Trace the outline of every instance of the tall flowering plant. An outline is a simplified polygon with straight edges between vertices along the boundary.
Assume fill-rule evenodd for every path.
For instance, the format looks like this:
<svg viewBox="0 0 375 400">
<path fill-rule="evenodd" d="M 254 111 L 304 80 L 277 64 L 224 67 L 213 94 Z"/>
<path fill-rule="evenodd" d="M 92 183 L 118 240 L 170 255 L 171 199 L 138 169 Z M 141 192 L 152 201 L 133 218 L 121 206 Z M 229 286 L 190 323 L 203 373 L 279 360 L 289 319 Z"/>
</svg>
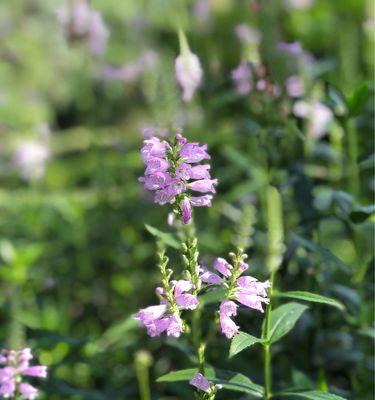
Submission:
<svg viewBox="0 0 375 400">
<path fill-rule="evenodd" d="M 205 345 L 201 336 L 199 295 L 211 290 L 224 290 L 225 295 L 218 308 L 221 332 L 228 338 L 232 338 L 237 332 L 239 328 L 232 319 L 237 313 L 238 303 L 262 311 L 262 303 L 268 302 L 266 289 L 270 286 L 268 282 L 263 283 L 250 276 L 241 276 L 249 266 L 244 262 L 247 256 L 240 250 L 235 254 L 230 254 L 233 260 L 232 265 L 222 258 L 217 258 L 213 264 L 213 270 L 208 269 L 199 262 L 198 241 L 193 232 L 193 207 L 210 207 L 218 180 L 212 178 L 210 172 L 211 167 L 207 160 L 211 160 L 206 145 L 189 141 L 179 133 L 168 141 L 152 136 L 145 140 L 141 152 L 146 167 L 144 176 L 139 179 L 144 185 L 144 189 L 154 192 L 154 202 L 160 205 L 169 204 L 182 226 L 186 226 L 185 239 L 181 245 L 181 254 L 184 262 L 183 279 L 173 279 L 176 272 L 168 267 L 169 260 L 163 249 L 158 254 L 161 277 L 161 285 L 155 289 L 159 304 L 146 307 L 133 316 L 151 337 L 159 336 L 164 333 L 168 336 L 177 337 L 190 333 L 197 352 L 198 368 L 189 383 L 197 389 L 198 399 L 214 399 L 217 392 L 223 386 L 219 383 L 210 382 L 205 375 Z"/>
<path fill-rule="evenodd" d="M 193 208 L 203 206 L 210 207 L 218 180 L 211 177 L 207 145 L 189 141 L 179 133 L 169 140 L 162 140 L 150 134 L 144 141 L 141 154 L 146 167 L 144 175 L 139 180 L 144 184 L 144 188 L 154 193 L 154 203 L 170 206 L 177 220 L 173 225 L 179 230 L 178 235 L 181 239 L 180 251 L 183 264 L 182 273 L 178 277 L 178 271 L 170 266 L 164 247 L 159 243 L 158 259 L 161 278 L 161 283 L 155 291 L 158 302 L 141 310 L 133 316 L 151 337 L 164 335 L 176 338 L 185 335 L 191 340 L 196 352 L 196 368 L 171 372 L 161 377 L 158 381 L 189 381 L 190 385 L 196 389 L 196 398 L 202 400 L 214 400 L 219 389 L 228 389 L 251 394 L 258 398 L 269 399 L 274 396 L 272 390 L 271 345 L 289 332 L 308 306 L 293 302 L 287 303 L 275 309 L 272 299 L 277 296 L 275 288 L 275 275 L 281 263 L 284 249 L 281 204 L 281 198 L 277 190 L 270 186 L 267 190 L 267 208 L 269 253 L 267 262 L 270 279 L 263 282 L 247 274 L 249 266 L 245 252 L 239 247 L 235 253 L 229 253 L 230 261 L 220 257 L 215 259 L 211 268 L 205 267 L 199 259 L 198 242 L 194 229 Z M 264 347 L 264 386 L 253 383 L 249 378 L 242 374 L 214 369 L 207 364 L 206 355 L 207 340 L 202 335 L 202 308 L 208 303 L 217 302 L 217 329 L 227 339 L 231 340 L 230 357 L 257 343 Z M 239 310 L 243 306 L 265 314 L 260 338 L 241 331 L 235 320 Z M 340 308 L 341 304 L 332 299 L 306 292 L 285 292 L 282 297 L 329 304 Z M 286 390 L 280 394 L 285 397 L 322 396 L 322 391 L 296 392 Z M 340 399 L 340 397 L 328 394 L 325 399 Z"/>
</svg>

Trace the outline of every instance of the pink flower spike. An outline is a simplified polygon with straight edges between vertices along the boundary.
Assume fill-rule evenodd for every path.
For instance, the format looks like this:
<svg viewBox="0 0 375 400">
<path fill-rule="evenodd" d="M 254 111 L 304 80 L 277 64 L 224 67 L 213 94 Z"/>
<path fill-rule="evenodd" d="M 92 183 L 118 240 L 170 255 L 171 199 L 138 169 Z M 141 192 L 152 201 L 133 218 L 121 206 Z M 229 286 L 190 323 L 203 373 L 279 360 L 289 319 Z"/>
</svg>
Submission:
<svg viewBox="0 0 375 400">
<path fill-rule="evenodd" d="M 182 208 L 182 220 L 184 224 L 188 224 L 190 221 L 192 217 L 192 210 L 190 202 L 188 198 L 186 196 L 183 201 Z"/>
<path fill-rule="evenodd" d="M 31 385 L 27 383 L 22 383 L 19 385 L 19 389 L 21 393 L 21 394 L 25 399 L 29 400 L 33 400 L 37 397 L 38 393 L 38 390 Z"/>
<path fill-rule="evenodd" d="M 229 339 L 230 339 L 239 332 L 239 328 L 230 317 L 223 316 L 221 317 L 220 318 L 220 322 L 222 333 Z"/>
<path fill-rule="evenodd" d="M 188 309 L 192 310 L 196 309 L 199 303 L 197 297 L 197 296 L 190 294 L 182 294 L 177 296 L 176 297 L 176 301 L 178 305 L 179 306 L 184 309 Z"/>
<path fill-rule="evenodd" d="M 229 271 L 233 268 L 225 259 L 221 258 L 217 258 L 214 262 L 214 269 L 215 269 L 220 272 L 223 276 L 228 277 L 231 275 L 231 271 Z"/>
<path fill-rule="evenodd" d="M 33 377 L 46 378 L 47 376 L 47 366 L 37 365 L 35 366 L 31 366 L 22 372 L 23 375 L 25 375 Z"/>
<path fill-rule="evenodd" d="M 201 373 L 197 373 L 192 380 L 189 381 L 189 384 L 195 387 L 204 392 L 209 393 L 210 389 L 210 384 L 207 378 L 204 377 Z"/>
<path fill-rule="evenodd" d="M 237 307 L 238 307 L 236 303 L 230 300 L 224 300 L 220 305 L 219 311 L 220 313 L 220 317 L 229 317 L 236 316 L 237 314 Z"/>
<path fill-rule="evenodd" d="M 218 275 L 214 273 L 203 267 L 201 267 L 200 270 L 200 278 L 202 282 L 209 284 L 215 284 L 219 285 L 223 283 L 223 279 Z"/>
</svg>

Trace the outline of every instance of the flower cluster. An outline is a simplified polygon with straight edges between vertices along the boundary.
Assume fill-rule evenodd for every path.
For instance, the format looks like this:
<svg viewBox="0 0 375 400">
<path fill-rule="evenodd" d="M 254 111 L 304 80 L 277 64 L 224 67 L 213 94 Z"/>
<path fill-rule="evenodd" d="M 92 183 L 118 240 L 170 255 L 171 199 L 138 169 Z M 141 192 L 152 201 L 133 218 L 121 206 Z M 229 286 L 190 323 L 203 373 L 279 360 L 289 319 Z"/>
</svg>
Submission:
<svg viewBox="0 0 375 400">
<path fill-rule="evenodd" d="M 75 2 L 69 3 L 62 9 L 58 12 L 58 18 L 62 26 L 64 33 L 64 35 L 68 41 L 74 43 L 78 41 L 87 41 L 90 51 L 94 54 L 102 54 L 105 50 L 109 34 L 108 30 L 103 21 L 101 14 L 97 11 L 91 8 L 89 4 L 86 0 L 76 0 Z"/>
<path fill-rule="evenodd" d="M 180 280 L 171 282 L 170 288 L 165 289 L 161 287 L 156 288 L 156 292 L 160 298 L 160 304 L 142 309 L 136 314 L 132 318 L 139 320 L 142 326 L 146 328 L 147 332 L 151 337 L 160 336 L 160 334 L 166 331 L 167 336 L 179 337 L 184 330 L 183 322 L 180 316 L 180 310 L 187 309 L 194 310 L 198 305 L 197 296 L 186 292 L 188 292 L 194 289 L 194 285 L 189 281 L 185 280 Z"/>
<path fill-rule="evenodd" d="M 211 179 L 210 172 L 210 165 L 206 164 L 192 165 L 211 158 L 207 152 L 207 145 L 201 145 L 195 142 L 187 142 L 187 139 L 178 134 L 172 142 L 162 141 L 158 138 L 153 136 L 146 140 L 141 150 L 141 154 L 146 165 L 145 176 L 139 179 L 144 185 L 145 189 L 150 190 L 155 192 L 155 202 L 161 205 L 169 203 L 176 205 L 176 210 L 182 217 L 183 222 L 187 224 L 190 220 L 192 216 L 192 206 L 211 206 L 212 195 L 208 194 L 197 196 L 191 196 L 188 192 L 189 189 L 195 192 L 206 193 L 215 193 L 214 186 L 218 183 L 217 179 Z"/>
<path fill-rule="evenodd" d="M 215 398 L 215 395 L 220 388 L 221 390 L 222 386 L 220 385 L 215 385 L 211 384 L 207 378 L 204 375 L 200 373 L 196 373 L 196 374 L 189 382 L 189 384 L 195 387 L 206 394 L 203 397 L 204 400 L 210 400 Z"/>
<path fill-rule="evenodd" d="M 17 395 L 20 395 L 22 399 L 31 400 L 35 399 L 38 394 L 38 390 L 30 384 L 22 381 L 24 376 L 42 378 L 46 378 L 47 374 L 47 367 L 40 365 L 29 366 L 29 363 L 33 356 L 29 347 L 18 351 L 3 349 L 0 353 L 0 397 L 5 398 L 10 398 Z"/>
<path fill-rule="evenodd" d="M 262 303 L 269 303 L 266 290 L 270 285 L 269 281 L 261 282 L 255 278 L 250 276 L 241 276 L 243 272 L 248 269 L 248 264 L 243 261 L 246 255 L 241 255 L 240 258 L 234 257 L 234 261 L 233 266 L 222 258 L 217 258 L 214 262 L 214 269 L 220 273 L 222 277 L 202 267 L 200 277 L 202 281 L 209 284 L 222 285 L 227 289 L 227 294 L 226 299 L 220 305 L 219 309 L 220 323 L 222 332 L 227 338 L 231 338 L 238 333 L 239 328 L 231 318 L 237 315 L 237 310 L 238 306 L 235 301 L 253 309 L 263 312 Z"/>
</svg>

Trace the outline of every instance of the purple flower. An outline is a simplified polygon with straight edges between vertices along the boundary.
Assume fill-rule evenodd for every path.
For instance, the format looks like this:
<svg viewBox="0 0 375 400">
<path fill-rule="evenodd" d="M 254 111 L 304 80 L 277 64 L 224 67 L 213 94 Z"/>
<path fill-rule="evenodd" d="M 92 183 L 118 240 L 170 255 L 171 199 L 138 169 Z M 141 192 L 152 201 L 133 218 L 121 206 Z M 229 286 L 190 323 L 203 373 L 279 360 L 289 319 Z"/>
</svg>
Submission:
<svg viewBox="0 0 375 400">
<path fill-rule="evenodd" d="M 38 365 L 34 365 L 36 366 L 31 366 L 27 368 L 23 371 L 23 375 L 25 375 L 33 377 L 46 378 L 47 376 L 47 368 L 46 366 Z"/>
<path fill-rule="evenodd" d="M 217 179 L 202 179 L 190 183 L 189 186 L 190 189 L 196 191 L 204 193 L 210 192 L 212 193 L 216 193 L 214 186 L 217 185 L 218 181 Z"/>
<path fill-rule="evenodd" d="M 223 276 L 228 277 L 231 275 L 232 265 L 229 264 L 225 259 L 221 258 L 217 258 L 214 262 L 214 269 L 215 269 L 220 272 Z"/>
<path fill-rule="evenodd" d="M 236 90 L 239 95 L 243 96 L 251 92 L 253 87 L 252 76 L 252 72 L 249 63 L 242 61 L 231 73 L 231 77 L 236 87 Z"/>
<path fill-rule="evenodd" d="M 152 306 L 142 309 L 136 314 L 132 316 L 135 319 L 140 321 L 141 326 L 145 327 L 148 335 L 152 337 L 159 336 L 166 331 L 168 336 L 179 337 L 183 331 L 183 323 L 178 310 L 188 309 L 192 310 L 198 307 L 198 300 L 196 294 L 186 293 L 193 289 L 194 285 L 188 280 L 170 281 L 171 286 L 169 290 L 173 290 L 174 299 L 163 297 L 166 296 L 166 289 L 159 287 L 155 290 L 160 298 L 161 296 L 160 305 Z M 169 301 L 172 301 L 172 305 Z"/>
<path fill-rule="evenodd" d="M 1 396 L 5 398 L 9 398 L 14 396 L 16 388 L 16 384 L 14 380 L 7 380 L 0 383 L 0 396 Z"/>
<path fill-rule="evenodd" d="M 289 43 L 285 42 L 279 42 L 277 45 L 277 49 L 283 52 L 288 53 L 291 55 L 295 56 L 297 55 L 301 55 L 303 50 L 301 44 L 298 42 L 293 42 Z"/>
<path fill-rule="evenodd" d="M 210 165 L 206 164 L 204 165 L 199 165 L 192 167 L 191 166 L 190 174 L 190 178 L 199 180 L 202 179 L 210 179 L 210 172 L 209 174 Z"/>
<path fill-rule="evenodd" d="M 38 393 L 38 390 L 34 387 L 31 385 L 27 383 L 21 383 L 19 386 L 19 390 L 21 394 L 25 399 L 29 400 L 33 400 L 37 397 Z"/>
<path fill-rule="evenodd" d="M 303 118 L 307 120 L 307 131 L 310 136 L 316 139 L 318 139 L 324 136 L 329 126 L 333 120 L 334 116 L 332 112 L 329 108 L 319 101 L 314 100 L 309 102 L 302 101 L 298 101 L 294 104 L 293 108 L 293 112 L 297 117 Z"/>
<path fill-rule="evenodd" d="M 27 376 L 39 378 L 46 378 L 47 374 L 47 367 L 40 365 L 29 366 L 29 363 L 33 356 L 29 347 L 18 351 L 3 349 L 0 353 L 0 363 L 6 366 L 0 369 L 0 397 L 9 398 L 14 396 L 19 393 L 27 400 L 34 400 L 38 394 L 38 390 L 29 384 L 23 381 L 23 377 Z"/>
<path fill-rule="evenodd" d="M 227 317 L 236 316 L 237 314 L 237 307 L 238 307 L 236 303 L 230 300 L 224 300 L 220 305 L 219 312 L 220 310 L 220 316 Z"/>
<path fill-rule="evenodd" d="M 192 310 L 196 309 L 199 303 L 197 299 L 197 296 L 190 294 L 182 294 L 177 296 L 176 297 L 176 302 L 178 305 L 179 306 L 184 309 L 188 309 Z"/>
<path fill-rule="evenodd" d="M 210 384 L 207 378 L 204 377 L 201 373 L 197 373 L 192 380 L 189 381 L 189 384 L 199 389 L 200 390 L 205 392 L 208 393 L 210 392 Z"/>
<path fill-rule="evenodd" d="M 188 224 L 190 221 L 192 217 L 192 211 L 191 204 L 188 198 L 186 196 L 183 201 L 182 210 L 182 219 L 184 224 Z"/>
<path fill-rule="evenodd" d="M 211 201 L 213 197 L 212 195 L 203 195 L 205 196 L 201 196 L 195 197 L 191 196 L 189 199 L 191 204 L 196 207 L 200 207 L 204 206 L 211 207 Z"/>
<path fill-rule="evenodd" d="M 210 157 L 207 151 L 207 145 L 201 145 L 195 142 L 189 143 L 179 132 L 173 141 L 168 142 L 152 136 L 145 140 L 141 152 L 142 157 L 146 166 L 145 176 L 138 179 L 143 183 L 146 190 L 155 191 L 154 201 L 161 205 L 168 204 L 175 204 L 175 212 L 180 215 L 184 224 L 188 224 L 192 217 L 192 206 L 211 206 L 212 195 L 198 196 L 189 196 L 188 189 L 204 193 L 210 192 L 215 193 L 214 186 L 218 183 L 217 179 L 210 179 L 210 164 L 198 165 L 192 165 Z"/>
<path fill-rule="evenodd" d="M 223 279 L 218 275 L 214 273 L 203 267 L 201 267 L 200 270 L 200 274 L 199 276 L 202 282 L 209 284 L 215 284 L 219 285 L 223 283 Z"/>
<path fill-rule="evenodd" d="M 182 89 L 182 98 L 184 102 L 189 102 L 193 97 L 195 92 L 201 84 L 203 76 L 203 72 L 200 63 L 199 58 L 188 50 L 183 52 L 176 58 L 175 63 L 175 69 L 176 79 L 178 83 Z"/>
<path fill-rule="evenodd" d="M 249 26 L 244 23 L 240 23 L 242 24 L 238 24 L 235 28 L 235 32 L 237 37 L 242 44 L 246 44 L 259 45 L 261 37 L 261 35 L 259 31 L 253 27 Z"/>
<path fill-rule="evenodd" d="M 143 325 L 147 325 L 162 317 L 165 313 L 167 310 L 167 306 L 165 305 L 157 305 L 155 306 L 150 306 L 144 309 L 141 309 L 139 313 L 134 315 L 133 318 L 138 319 Z"/>
<path fill-rule="evenodd" d="M 304 93 L 305 90 L 303 80 L 297 75 L 292 75 L 285 82 L 287 94 L 291 97 L 301 97 Z"/>
<path fill-rule="evenodd" d="M 179 315 L 175 313 L 169 317 L 169 324 L 167 328 L 167 336 L 170 336 L 178 338 L 181 334 L 183 332 L 183 328 L 182 321 Z"/>
<path fill-rule="evenodd" d="M 79 41 L 83 42 L 87 44 L 92 54 L 96 55 L 101 54 L 105 51 L 106 46 L 109 35 L 109 32 L 104 23 L 101 14 L 97 11 L 91 8 L 86 0 L 78 0 L 74 2 L 68 2 L 63 9 L 59 10 L 58 15 L 58 19 L 62 27 L 65 38 L 72 43 Z"/>
<path fill-rule="evenodd" d="M 210 155 L 206 152 L 207 148 L 207 145 L 198 145 L 200 144 L 196 142 L 192 142 L 188 143 L 187 141 L 182 147 L 179 154 L 180 154 L 181 158 L 183 158 L 185 162 L 190 163 L 196 163 L 201 161 L 205 159 L 210 159 Z"/>
<path fill-rule="evenodd" d="M 231 338 L 239 332 L 239 326 L 237 326 L 231 318 L 226 316 L 220 316 L 220 320 L 221 330 L 224 335 L 229 339 Z"/>
<path fill-rule="evenodd" d="M 269 304 L 269 299 L 264 297 L 240 291 L 236 295 L 236 299 L 242 304 L 250 308 L 252 308 L 260 311 L 263 312 L 262 302 L 263 303 Z"/>
</svg>

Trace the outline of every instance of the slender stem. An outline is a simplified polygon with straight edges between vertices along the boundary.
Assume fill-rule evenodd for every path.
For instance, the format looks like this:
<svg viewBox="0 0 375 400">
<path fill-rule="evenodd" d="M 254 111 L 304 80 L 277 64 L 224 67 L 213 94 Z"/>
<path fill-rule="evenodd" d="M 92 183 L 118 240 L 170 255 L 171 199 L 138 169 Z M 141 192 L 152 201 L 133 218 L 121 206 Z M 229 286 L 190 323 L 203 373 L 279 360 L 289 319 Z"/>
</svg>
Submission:
<svg viewBox="0 0 375 400">
<path fill-rule="evenodd" d="M 265 399 L 270 399 L 272 395 L 272 376 L 271 361 L 271 357 L 270 344 L 267 343 L 263 345 L 264 351 L 264 371 L 265 393 Z M 271 287 L 270 285 L 269 294 L 270 302 L 267 306 L 266 310 L 265 323 L 265 327 L 264 331 L 263 338 L 269 339 L 270 333 L 270 319 L 272 308 L 272 293 L 274 284 L 275 272 L 274 270 L 271 274 L 270 281 Z"/>
<path fill-rule="evenodd" d="M 351 193 L 353 195 L 358 199 L 360 192 L 360 175 L 358 165 L 358 141 L 356 128 L 353 119 L 348 119 L 345 124 L 345 128 L 347 137 L 348 152 L 350 169 L 348 179 L 348 186 Z"/>
</svg>

